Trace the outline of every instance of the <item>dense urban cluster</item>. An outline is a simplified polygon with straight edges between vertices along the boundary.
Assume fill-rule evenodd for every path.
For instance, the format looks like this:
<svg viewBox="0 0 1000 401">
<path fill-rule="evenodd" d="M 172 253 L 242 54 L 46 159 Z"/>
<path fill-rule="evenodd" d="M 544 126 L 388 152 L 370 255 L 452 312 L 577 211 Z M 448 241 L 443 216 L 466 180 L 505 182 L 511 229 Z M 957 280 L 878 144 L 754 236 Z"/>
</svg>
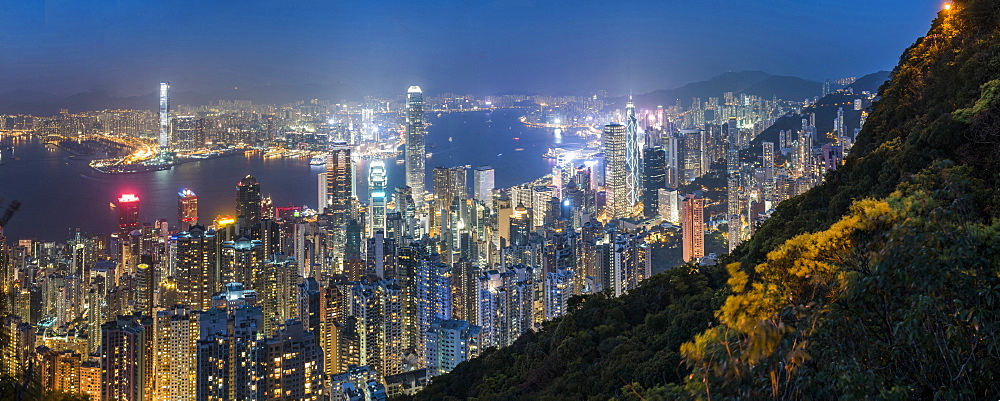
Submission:
<svg viewBox="0 0 1000 401">
<path fill-rule="evenodd" d="M 23 378 L 27 371 L 50 389 L 108 400 L 249 400 L 254 399 L 375 400 L 418 391 L 429 381 L 489 348 L 510 346 L 519 336 L 569 312 L 573 296 L 602 293 L 615 297 L 628 293 L 653 274 L 663 231 L 680 232 L 683 261 L 712 265 L 717 255 L 706 253 L 706 231 L 724 230 L 730 249 L 749 237 L 777 204 L 816 185 L 847 156 L 874 96 L 824 87 L 823 97 L 849 98 L 851 105 L 840 105 L 832 132 L 818 132 L 814 109 L 821 97 L 794 103 L 726 92 L 722 98 L 639 110 L 630 97 L 622 110 L 607 96 L 551 98 L 511 95 L 479 99 L 448 94 L 426 102 L 420 87 L 410 87 L 402 101 L 369 98 L 362 104 L 332 104 L 316 101 L 278 107 L 238 101 L 170 109 L 167 83 L 161 84 L 160 113 L 116 110 L 46 117 L 8 116 L 0 119 L 0 129 L 14 134 L 43 136 L 72 152 L 90 148 L 121 159 L 145 146 L 150 160 L 173 160 L 178 152 L 196 153 L 239 146 L 255 151 L 310 156 L 326 167 L 317 177 L 317 207 L 276 207 L 261 191 L 268 184 L 248 175 L 237 183 L 233 215 L 199 216 L 197 189 L 181 189 L 176 220 L 152 220 L 143 212 L 141 194 L 123 194 L 113 202 L 118 214 L 118 229 L 106 235 L 77 231 L 63 243 L 25 239 L 0 244 L 7 341 L 3 345 L 4 374 Z M 428 167 L 425 113 L 533 105 L 523 120 L 587 138 L 584 149 L 552 149 L 553 172 L 532 182 L 499 189 L 491 166 Z M 405 185 L 388 188 L 384 160 L 405 164 Z M 761 135 L 781 119 L 802 120 L 800 129 L 780 130 L 777 140 L 763 140 Z M 709 177 L 722 178 L 724 189 L 701 185 Z M 858 121 L 845 122 L 845 107 L 861 115 Z M 357 174 L 360 159 L 372 160 L 367 171 Z"/>
</svg>

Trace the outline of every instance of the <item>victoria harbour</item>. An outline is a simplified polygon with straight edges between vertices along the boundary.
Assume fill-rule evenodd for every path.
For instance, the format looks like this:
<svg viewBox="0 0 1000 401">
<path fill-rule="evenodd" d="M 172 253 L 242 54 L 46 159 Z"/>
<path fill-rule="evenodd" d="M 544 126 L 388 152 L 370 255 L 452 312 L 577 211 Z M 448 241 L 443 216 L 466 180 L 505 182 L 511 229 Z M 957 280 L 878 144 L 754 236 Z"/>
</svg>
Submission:
<svg viewBox="0 0 1000 401">
<path fill-rule="evenodd" d="M 38 138 L 9 140 L 2 145 L 13 145 L 13 149 L 3 152 L 3 163 L 0 167 L 0 199 L 20 201 L 23 205 L 18 217 L 7 229 L 7 234 L 40 240 L 59 240 L 69 235 L 67 227 L 90 233 L 103 233 L 115 230 L 117 212 L 109 206 L 121 193 L 134 193 L 144 201 L 143 219 L 172 219 L 177 213 L 176 197 L 179 190 L 189 188 L 199 193 L 202 216 L 233 215 L 237 182 L 248 173 L 254 175 L 261 184 L 263 194 L 271 196 L 275 206 L 306 206 L 317 209 L 317 174 L 325 170 L 323 166 L 309 166 L 309 158 L 265 158 L 259 153 L 218 158 L 178 165 L 169 170 L 130 174 L 102 174 L 89 167 L 85 159 L 71 158 L 71 154 L 57 147 L 45 144 Z M 551 160 L 543 157 L 551 145 L 582 143 L 582 138 L 574 135 L 554 135 L 553 130 L 526 126 L 517 120 L 524 112 L 518 108 L 493 111 L 458 112 L 429 116 L 428 151 L 433 154 L 427 161 L 427 167 L 463 165 L 471 166 L 490 165 L 496 167 L 496 185 L 509 186 L 533 180 L 551 172 Z M 404 185 L 403 165 L 392 160 L 385 160 L 389 188 Z M 356 167 L 356 175 L 362 177 L 368 169 L 368 160 L 360 160 Z M 366 193 L 365 180 L 358 180 L 358 193 Z M 432 178 L 427 175 L 428 187 Z"/>
</svg>

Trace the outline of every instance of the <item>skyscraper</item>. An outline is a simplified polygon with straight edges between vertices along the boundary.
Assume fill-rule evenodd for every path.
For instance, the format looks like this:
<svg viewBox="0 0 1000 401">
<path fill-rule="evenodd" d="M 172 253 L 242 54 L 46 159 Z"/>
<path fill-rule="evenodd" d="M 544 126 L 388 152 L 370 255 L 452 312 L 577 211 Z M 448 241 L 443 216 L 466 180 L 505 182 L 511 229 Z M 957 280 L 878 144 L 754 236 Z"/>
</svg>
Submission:
<svg viewBox="0 0 1000 401">
<path fill-rule="evenodd" d="M 196 194 L 188 188 L 185 188 L 178 193 L 178 222 L 180 230 L 185 231 L 189 229 L 190 227 L 198 224 L 198 198 Z"/>
<path fill-rule="evenodd" d="M 658 190 L 662 189 L 666 187 L 666 156 L 664 150 L 660 147 L 644 148 L 644 160 L 643 164 L 644 176 L 643 209 L 643 213 L 646 218 L 658 214 Z"/>
<path fill-rule="evenodd" d="M 159 133 L 158 144 L 161 152 L 168 150 L 170 147 L 171 140 L 170 135 L 171 123 L 169 101 L 169 92 L 170 86 L 168 82 L 160 82 L 159 101 Z"/>
<path fill-rule="evenodd" d="M 384 161 L 376 160 L 371 162 L 369 169 L 369 175 L 368 179 L 369 183 L 370 208 L 371 224 L 369 224 L 369 236 L 373 236 L 375 232 L 386 229 L 386 189 L 387 179 Z"/>
<path fill-rule="evenodd" d="M 101 326 L 101 348 L 100 352 L 102 372 L 102 398 L 107 400 L 140 401 L 148 399 L 151 395 L 152 371 L 152 319 L 147 316 L 120 316 L 115 320 L 108 322 Z"/>
<path fill-rule="evenodd" d="M 626 106 L 625 120 L 626 124 L 626 164 L 627 168 L 626 183 L 628 189 L 627 196 L 627 204 L 629 208 L 641 202 L 640 195 L 643 189 L 642 178 L 643 171 L 642 164 L 642 156 L 641 152 L 643 141 L 640 135 L 638 124 L 635 114 L 635 107 L 630 96 Z"/>
<path fill-rule="evenodd" d="M 302 400 L 328 400 L 324 387 L 323 354 L 316 334 L 306 329 L 300 320 L 289 320 L 273 337 L 266 340 L 262 354 L 262 369 L 264 373 L 261 385 L 263 395 L 261 399 Z"/>
<path fill-rule="evenodd" d="M 607 192 L 607 205 L 606 209 L 608 217 L 613 219 L 628 217 L 629 206 L 627 180 L 628 168 L 626 158 L 626 127 L 615 123 L 604 126 L 604 149 L 606 157 L 606 165 L 605 169 Z"/>
<path fill-rule="evenodd" d="M 177 291 L 180 298 L 180 302 L 194 309 L 205 310 L 211 308 L 211 298 L 213 294 L 221 290 L 219 262 L 217 255 L 218 244 L 215 231 L 211 230 L 206 231 L 205 227 L 196 225 L 188 231 L 179 233 L 171 238 L 176 247 L 176 271 L 174 277 L 177 283 Z"/>
<path fill-rule="evenodd" d="M 327 161 L 327 203 L 324 212 L 332 215 L 341 222 L 337 224 L 343 224 L 343 219 L 350 210 L 350 201 L 353 189 L 351 150 L 345 141 L 337 141 L 330 144 Z"/>
<path fill-rule="evenodd" d="M 262 206 L 262 197 L 259 183 L 252 175 L 248 175 L 238 182 L 237 205 L 237 227 L 242 232 L 250 232 L 260 222 Z"/>
<path fill-rule="evenodd" d="M 705 200 L 693 194 L 686 194 L 682 202 L 681 215 L 682 237 L 682 258 L 684 262 L 696 261 L 705 256 L 704 243 L 705 230 L 704 215 L 704 208 Z"/>
<path fill-rule="evenodd" d="M 411 188 L 415 205 L 418 209 L 423 209 L 425 189 L 425 168 L 426 154 L 423 113 L 423 99 L 422 92 L 419 86 L 412 86 L 408 89 L 407 98 L 407 106 L 405 160 L 406 178 L 406 185 Z"/>
<path fill-rule="evenodd" d="M 139 213 L 140 199 L 134 194 L 123 194 L 117 199 L 118 201 L 117 206 L 119 218 L 119 228 L 121 233 L 126 234 L 139 228 Z"/>
<path fill-rule="evenodd" d="M 201 312 L 182 305 L 176 305 L 168 309 L 157 312 L 153 323 L 154 367 L 155 381 L 152 400 L 161 401 L 176 401 L 196 399 L 196 382 L 197 342 L 200 337 L 199 318 Z"/>
<path fill-rule="evenodd" d="M 474 172 L 474 198 L 478 201 L 486 203 L 488 205 L 492 205 L 492 194 L 495 187 L 495 183 L 494 170 L 492 166 L 485 165 L 477 168 Z"/>
</svg>

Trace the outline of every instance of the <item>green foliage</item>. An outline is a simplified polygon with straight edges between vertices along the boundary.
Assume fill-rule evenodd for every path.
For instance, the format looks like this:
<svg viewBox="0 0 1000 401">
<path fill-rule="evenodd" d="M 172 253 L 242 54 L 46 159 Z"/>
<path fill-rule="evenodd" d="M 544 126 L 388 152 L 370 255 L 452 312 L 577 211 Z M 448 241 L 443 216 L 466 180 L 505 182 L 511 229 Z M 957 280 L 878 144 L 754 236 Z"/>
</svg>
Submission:
<svg viewBox="0 0 1000 401">
<path fill-rule="evenodd" d="M 969 221 L 988 198 L 981 181 L 971 177 L 971 169 L 943 163 L 914 179 L 884 201 L 857 201 L 851 213 L 825 231 L 797 236 L 767 255 L 767 261 L 754 267 L 758 280 L 753 281 L 735 264 L 730 266 L 730 285 L 734 292 L 716 314 L 721 324 L 706 331 L 681 348 L 688 366 L 694 370 L 689 390 L 694 397 L 722 399 L 769 398 L 776 399 L 831 398 L 946 398 L 988 399 L 1000 396 L 1000 340 L 1000 317 L 995 306 L 1000 304 L 1000 225 Z"/>
<path fill-rule="evenodd" d="M 484 355 L 435 380 L 417 399 L 520 399 L 647 400 L 689 398 L 725 399 L 993 399 L 1000 397 L 1000 316 L 1000 148 L 1000 2 L 993 0 L 955 0 L 953 11 L 940 13 L 927 35 L 906 50 L 887 82 L 844 166 L 827 175 L 825 184 L 781 204 L 771 218 L 729 257 L 728 266 L 695 273 L 676 269 L 648 280 L 642 287 L 620 300 L 600 295 L 582 299 L 572 314 L 548 324 L 541 333 L 525 335 L 511 347 Z"/>
<path fill-rule="evenodd" d="M 620 298 L 612 298 L 603 293 L 582 298 L 573 313 L 545 324 L 542 332 L 523 335 L 514 345 L 501 350 L 493 350 L 478 358 L 460 365 L 450 374 L 439 377 L 414 399 L 420 400 L 465 399 L 523 399 L 580 400 L 637 399 L 632 397 L 667 393 L 667 384 L 680 383 L 689 372 L 680 361 L 679 346 L 711 323 L 713 312 L 725 295 L 719 290 L 724 287 L 725 273 L 719 269 L 692 270 L 688 265 L 652 277 L 635 290 Z"/>
</svg>

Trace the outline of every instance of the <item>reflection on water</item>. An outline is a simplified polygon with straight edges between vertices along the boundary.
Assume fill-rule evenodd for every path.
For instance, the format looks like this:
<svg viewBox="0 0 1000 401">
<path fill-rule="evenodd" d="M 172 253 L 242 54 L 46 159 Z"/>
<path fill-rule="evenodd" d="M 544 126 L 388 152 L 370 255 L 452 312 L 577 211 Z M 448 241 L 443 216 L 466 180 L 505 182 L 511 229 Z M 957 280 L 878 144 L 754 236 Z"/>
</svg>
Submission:
<svg viewBox="0 0 1000 401">
<path fill-rule="evenodd" d="M 317 174 L 324 170 L 319 166 L 309 166 L 309 159 L 265 159 L 259 154 L 219 158 L 179 165 L 170 170 L 128 175 L 105 175 L 88 168 L 86 160 L 69 159 L 67 152 L 43 144 L 39 139 L 13 142 L 14 148 L 4 154 L 0 168 L 0 199 L 19 199 L 23 205 L 6 230 L 8 238 L 31 237 L 44 240 L 61 240 L 68 236 L 68 228 L 79 227 L 84 231 L 97 233 L 113 231 L 117 223 L 115 212 L 107 207 L 109 202 L 124 192 L 135 193 L 141 198 L 141 216 L 145 220 L 165 219 L 176 225 L 177 217 L 177 192 L 182 188 L 190 188 L 199 195 L 200 220 L 208 221 L 220 214 L 235 214 L 236 182 L 248 173 L 258 178 L 263 193 L 272 197 L 275 206 L 304 205 L 315 208 L 317 203 Z M 532 180 L 551 172 L 551 160 L 541 157 L 556 138 L 545 130 L 525 127 L 516 120 L 521 114 L 516 110 L 502 110 L 491 113 L 479 112 L 443 114 L 439 117 L 429 116 L 428 151 L 435 155 L 427 161 L 427 189 L 432 189 L 430 169 L 437 167 L 493 165 L 496 170 L 496 185 L 506 187 Z M 385 159 L 389 188 L 404 185 L 404 165 Z M 366 198 L 368 160 L 358 160 L 356 175 L 358 197 Z M 580 143 L 578 136 L 565 136 L 559 142 Z"/>
</svg>

